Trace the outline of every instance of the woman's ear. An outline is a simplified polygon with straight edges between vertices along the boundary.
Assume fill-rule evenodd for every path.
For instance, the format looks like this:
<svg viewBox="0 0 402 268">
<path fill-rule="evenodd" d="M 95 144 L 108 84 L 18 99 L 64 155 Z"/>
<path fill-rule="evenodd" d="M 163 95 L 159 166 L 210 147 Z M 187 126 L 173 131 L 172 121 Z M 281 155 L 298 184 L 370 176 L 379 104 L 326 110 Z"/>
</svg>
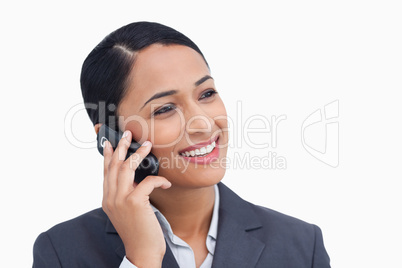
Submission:
<svg viewBox="0 0 402 268">
<path fill-rule="evenodd" d="M 99 131 L 99 130 L 102 125 L 102 123 L 99 123 L 94 126 L 94 128 L 97 135 Z"/>
</svg>

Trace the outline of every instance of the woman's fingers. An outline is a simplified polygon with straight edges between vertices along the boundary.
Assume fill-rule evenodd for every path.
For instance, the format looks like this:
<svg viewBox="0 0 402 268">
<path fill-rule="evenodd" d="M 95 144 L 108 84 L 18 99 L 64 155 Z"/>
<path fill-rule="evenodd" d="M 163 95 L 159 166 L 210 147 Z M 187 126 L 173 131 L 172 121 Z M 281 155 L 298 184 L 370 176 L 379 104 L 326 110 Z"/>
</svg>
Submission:
<svg viewBox="0 0 402 268">
<path fill-rule="evenodd" d="M 109 141 L 105 141 L 104 156 L 104 201 L 118 200 L 122 201 L 131 195 L 130 197 L 143 199 L 142 198 L 150 195 L 155 188 L 161 188 L 166 189 L 170 187 L 171 183 L 166 178 L 159 176 L 147 176 L 141 183 L 134 187 L 134 179 L 135 171 L 144 159 L 151 151 L 152 143 L 148 141 L 144 142 L 142 146 L 125 161 L 127 151 L 132 141 L 131 132 L 126 130 L 114 152 Z M 133 190 L 137 187 L 136 191 Z"/>
<path fill-rule="evenodd" d="M 146 156 L 150 153 L 152 145 L 150 142 L 144 142 L 143 146 L 142 146 L 126 160 L 121 164 L 119 171 L 119 178 L 117 182 L 117 195 L 121 194 L 126 195 L 134 189 L 134 175 L 136 170 Z"/>
<path fill-rule="evenodd" d="M 109 141 L 105 141 L 105 145 L 103 153 L 104 157 L 104 176 L 106 176 L 108 172 L 108 170 L 112 160 L 117 164 L 123 162 L 125 158 L 127 151 L 127 150 L 131 143 L 131 135 L 132 135 L 130 131 L 125 131 L 122 138 L 120 140 L 116 149 L 116 154 L 112 153 L 114 152 Z"/>
<path fill-rule="evenodd" d="M 113 149 L 109 141 L 105 141 L 104 145 L 105 145 L 103 152 L 104 160 L 104 175 L 103 186 L 103 190 L 104 194 L 107 194 L 108 190 L 107 185 L 107 177 L 109 164 L 111 160 L 113 152 Z"/>
<path fill-rule="evenodd" d="M 120 168 L 125 159 L 127 152 L 132 140 L 131 135 L 132 135 L 130 131 L 126 130 L 123 135 L 116 148 L 114 152 L 112 152 L 111 158 L 107 164 L 106 183 L 106 191 L 108 195 L 112 197 L 115 196 L 116 192 L 118 176 Z"/>
<path fill-rule="evenodd" d="M 138 197 L 149 196 L 155 188 L 159 188 L 160 187 L 164 189 L 170 188 L 171 184 L 165 177 L 159 176 L 147 176 L 142 182 L 137 185 L 136 190 L 136 191 L 131 194 L 131 197 L 136 198 Z"/>
<path fill-rule="evenodd" d="M 104 177 L 106 177 L 108 170 L 108 166 L 111 159 L 113 153 L 113 149 L 109 141 L 105 141 L 104 146 L 103 152 L 104 160 Z"/>
<path fill-rule="evenodd" d="M 149 141 L 147 141 L 142 144 L 142 145 L 135 153 L 131 155 L 129 159 L 128 158 L 124 164 L 128 164 L 132 170 L 136 170 L 145 157 L 150 153 L 152 147 L 152 143 Z"/>
<path fill-rule="evenodd" d="M 125 196 L 134 189 L 134 177 L 135 171 L 144 159 L 150 152 L 152 147 L 152 143 L 148 141 L 144 142 L 142 146 L 126 160 L 125 160 L 129 146 L 131 145 L 132 135 L 130 131 L 125 131 L 114 153 L 109 142 L 105 142 L 104 157 L 104 193 L 110 197 L 119 196 Z M 163 186 L 161 185 L 156 185 L 153 187 L 146 187 L 148 196 L 154 188 Z M 164 187 L 169 188 L 171 183 L 166 180 Z"/>
</svg>

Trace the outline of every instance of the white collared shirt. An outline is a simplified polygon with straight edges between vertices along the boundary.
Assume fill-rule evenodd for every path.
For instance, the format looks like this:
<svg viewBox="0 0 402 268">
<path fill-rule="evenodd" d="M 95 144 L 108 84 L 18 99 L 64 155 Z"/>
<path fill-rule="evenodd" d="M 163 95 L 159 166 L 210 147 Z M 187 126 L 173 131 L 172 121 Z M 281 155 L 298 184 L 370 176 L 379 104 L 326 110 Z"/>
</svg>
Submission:
<svg viewBox="0 0 402 268">
<path fill-rule="evenodd" d="M 151 205 L 152 208 L 161 226 L 165 239 L 175 258 L 179 266 L 179 267 L 192 268 L 196 268 L 195 258 L 194 253 L 190 246 L 184 241 L 174 234 L 169 223 L 164 216 L 158 209 Z M 206 241 L 206 245 L 208 250 L 208 254 L 200 267 L 201 268 L 210 268 L 212 265 L 213 257 L 215 249 L 218 228 L 219 206 L 219 190 L 217 185 L 214 186 L 215 194 L 215 200 L 211 222 Z M 125 256 L 119 268 L 136 268 Z"/>
</svg>

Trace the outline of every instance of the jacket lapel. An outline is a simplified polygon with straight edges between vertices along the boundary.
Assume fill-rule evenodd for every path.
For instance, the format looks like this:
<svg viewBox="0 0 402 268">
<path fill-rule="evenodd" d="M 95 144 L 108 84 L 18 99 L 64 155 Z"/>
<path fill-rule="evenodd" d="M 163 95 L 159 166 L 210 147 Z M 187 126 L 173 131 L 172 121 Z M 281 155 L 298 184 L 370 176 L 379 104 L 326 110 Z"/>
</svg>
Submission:
<svg viewBox="0 0 402 268">
<path fill-rule="evenodd" d="M 180 268 L 170 248 L 166 242 L 166 252 L 163 259 L 162 264 L 162 268 Z"/>
<path fill-rule="evenodd" d="M 265 244 L 252 235 L 253 231 L 261 228 L 261 223 L 249 204 L 234 193 L 222 183 L 219 183 L 220 197 L 218 232 L 217 240 L 212 267 L 254 267 L 256 264 L 265 246 Z"/>
</svg>

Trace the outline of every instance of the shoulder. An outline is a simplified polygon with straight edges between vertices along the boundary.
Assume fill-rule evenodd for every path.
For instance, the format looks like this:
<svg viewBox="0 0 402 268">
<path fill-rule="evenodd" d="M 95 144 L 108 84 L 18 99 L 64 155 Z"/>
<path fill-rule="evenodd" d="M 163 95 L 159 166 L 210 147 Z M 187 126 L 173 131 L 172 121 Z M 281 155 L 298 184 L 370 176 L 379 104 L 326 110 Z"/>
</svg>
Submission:
<svg viewBox="0 0 402 268">
<path fill-rule="evenodd" d="M 303 220 L 283 213 L 270 208 L 265 207 L 258 205 L 245 201 L 248 205 L 255 213 L 259 218 L 264 226 L 268 225 L 272 228 L 275 227 L 281 229 L 294 229 L 298 231 L 304 229 L 313 231 L 315 225 L 307 222 Z"/>
<path fill-rule="evenodd" d="M 260 257 L 259 264 L 277 263 L 279 267 L 294 267 L 298 264 L 303 264 L 310 267 L 329 267 L 329 257 L 325 249 L 321 231 L 318 226 L 263 206 L 253 204 L 244 200 L 220 182 L 219 187 L 222 207 L 220 207 L 222 219 L 225 223 L 222 223 L 222 227 L 239 226 L 243 227 L 248 236 L 260 242 L 264 246 Z M 221 232 L 226 232 L 222 228 Z"/>
<path fill-rule="evenodd" d="M 46 233 L 49 237 L 54 238 L 59 238 L 68 239 L 74 236 L 76 236 L 82 233 L 86 233 L 85 234 L 97 232 L 101 230 L 104 230 L 108 220 L 108 218 L 101 208 L 98 208 L 93 210 L 67 221 L 60 223 L 49 229 Z"/>
<path fill-rule="evenodd" d="M 34 248 L 38 248 L 42 245 L 50 243 L 53 247 L 57 247 L 61 243 L 68 246 L 68 242 L 78 239 L 82 239 L 84 237 L 88 237 L 88 234 L 92 235 L 97 233 L 101 230 L 104 230 L 107 223 L 108 218 L 101 208 L 98 208 L 81 215 L 72 219 L 58 224 L 54 226 L 48 230 L 44 232 L 39 235 L 35 242 Z"/>
<path fill-rule="evenodd" d="M 262 256 L 262 259 L 267 258 L 272 252 L 279 253 L 277 257 L 286 262 L 290 260 L 295 261 L 295 263 L 307 263 L 313 267 L 330 267 L 330 258 L 325 248 L 321 229 L 316 225 L 296 218 L 268 208 L 252 204 L 247 202 L 250 207 L 258 217 L 262 225 L 260 229 L 253 232 L 254 237 L 266 244 L 266 252 L 271 252 L 267 255 Z"/>
<path fill-rule="evenodd" d="M 35 241 L 33 249 L 34 259 L 34 267 L 59 267 L 61 266 L 74 267 L 79 263 L 85 263 L 89 261 L 93 262 L 102 261 L 109 264 L 109 261 L 114 261 L 117 263 L 122 260 L 116 259 L 117 255 L 113 254 L 115 249 L 119 246 L 121 242 L 119 237 L 116 235 L 107 236 L 115 231 L 107 217 L 101 208 L 98 208 L 67 221 L 61 223 L 40 234 Z M 108 227 L 111 226 L 109 229 L 112 232 L 108 232 Z M 100 264 L 98 267 L 105 267 Z"/>
<path fill-rule="evenodd" d="M 302 228 L 313 231 L 314 225 L 297 218 L 285 214 L 277 211 L 273 209 L 254 204 L 243 199 L 222 183 L 218 184 L 220 192 L 221 201 L 222 209 L 229 212 L 232 215 L 238 215 L 238 220 L 250 222 L 252 221 L 257 222 L 268 229 L 276 229 L 299 230 Z"/>
<path fill-rule="evenodd" d="M 250 203 L 246 201 L 248 205 L 255 213 L 259 219 L 262 227 L 259 233 L 261 236 L 272 241 L 277 241 L 277 243 L 281 243 L 281 241 L 292 241 L 292 242 L 308 248 L 313 248 L 317 240 L 322 240 L 322 233 L 320 228 L 316 225 L 283 213 L 277 211 L 272 209 Z"/>
<path fill-rule="evenodd" d="M 226 186 L 221 183 L 219 185 L 221 201 L 221 209 L 224 213 L 221 216 L 229 216 L 230 219 L 240 225 L 245 227 L 244 229 L 259 240 L 263 242 L 269 241 L 271 245 L 275 243 L 278 248 L 281 245 L 286 247 L 290 241 L 299 245 L 310 249 L 314 247 L 317 234 L 321 233 L 320 229 L 315 225 L 294 217 L 285 214 L 272 209 L 251 203 L 245 200 L 240 197 Z"/>
</svg>

